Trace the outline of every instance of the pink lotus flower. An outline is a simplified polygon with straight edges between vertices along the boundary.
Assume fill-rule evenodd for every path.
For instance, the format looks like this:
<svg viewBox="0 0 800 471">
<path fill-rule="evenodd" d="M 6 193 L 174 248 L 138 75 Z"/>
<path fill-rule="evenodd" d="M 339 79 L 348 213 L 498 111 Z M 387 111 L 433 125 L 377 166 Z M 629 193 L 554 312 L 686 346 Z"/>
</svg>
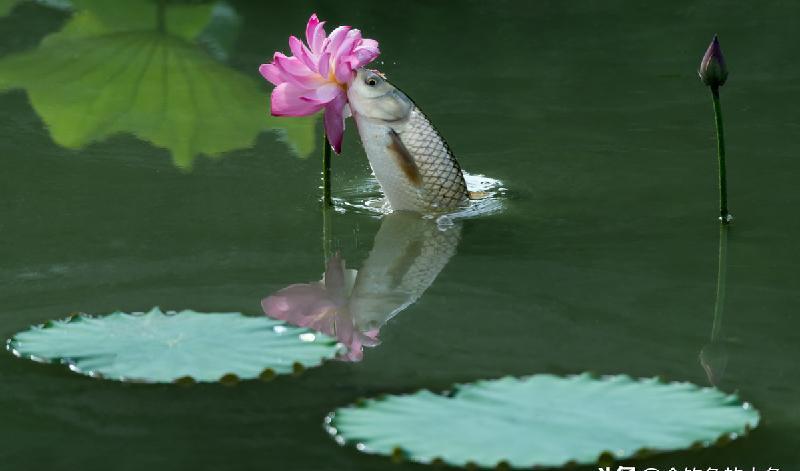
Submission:
<svg viewBox="0 0 800 471">
<path fill-rule="evenodd" d="M 322 281 L 308 284 L 293 284 L 262 300 L 262 307 L 266 315 L 272 318 L 285 321 L 293 325 L 310 328 L 336 338 L 347 347 L 346 352 L 338 357 L 342 360 L 355 362 L 363 360 L 363 346 L 372 347 L 378 345 L 378 329 L 361 331 L 357 326 L 349 305 L 349 299 L 355 280 L 355 270 L 346 270 L 344 261 L 337 254 L 328 261 L 327 267 Z"/>
<path fill-rule="evenodd" d="M 346 118 L 347 86 L 355 76 L 355 70 L 374 60 L 379 54 L 378 41 L 362 38 L 360 31 L 349 26 L 336 27 L 327 37 L 324 28 L 325 22 L 320 22 L 315 14 L 311 14 L 306 29 L 306 45 L 295 36 L 289 37 L 289 46 L 293 56 L 289 57 L 279 52 L 274 52 L 273 62 L 259 66 L 261 75 L 276 86 L 271 95 L 271 112 L 273 116 L 304 116 L 313 114 L 324 108 L 324 127 L 335 153 L 340 153 Z"/>
</svg>

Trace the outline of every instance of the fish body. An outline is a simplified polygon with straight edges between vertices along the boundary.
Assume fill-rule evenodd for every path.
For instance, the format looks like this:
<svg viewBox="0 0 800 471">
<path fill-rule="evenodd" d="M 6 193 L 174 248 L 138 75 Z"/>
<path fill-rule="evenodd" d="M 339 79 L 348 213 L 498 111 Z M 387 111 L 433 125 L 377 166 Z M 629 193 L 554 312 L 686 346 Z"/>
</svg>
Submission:
<svg viewBox="0 0 800 471">
<path fill-rule="evenodd" d="M 392 209 L 425 213 L 450 211 L 467 205 L 469 194 L 461 168 L 449 147 L 424 114 L 407 95 L 392 85 L 378 72 L 361 68 L 348 88 L 349 104 L 371 167 Z"/>
</svg>

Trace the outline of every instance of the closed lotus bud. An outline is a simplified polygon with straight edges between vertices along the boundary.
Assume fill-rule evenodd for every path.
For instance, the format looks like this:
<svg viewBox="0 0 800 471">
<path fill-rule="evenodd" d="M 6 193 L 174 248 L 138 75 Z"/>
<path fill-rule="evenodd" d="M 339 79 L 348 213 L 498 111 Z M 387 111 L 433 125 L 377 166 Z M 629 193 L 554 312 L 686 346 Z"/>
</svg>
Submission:
<svg viewBox="0 0 800 471">
<path fill-rule="evenodd" d="M 718 87 L 723 85 L 727 79 L 728 73 L 726 65 L 717 36 L 715 35 L 702 59 L 698 73 L 701 79 L 707 86 L 714 87 Z"/>
</svg>

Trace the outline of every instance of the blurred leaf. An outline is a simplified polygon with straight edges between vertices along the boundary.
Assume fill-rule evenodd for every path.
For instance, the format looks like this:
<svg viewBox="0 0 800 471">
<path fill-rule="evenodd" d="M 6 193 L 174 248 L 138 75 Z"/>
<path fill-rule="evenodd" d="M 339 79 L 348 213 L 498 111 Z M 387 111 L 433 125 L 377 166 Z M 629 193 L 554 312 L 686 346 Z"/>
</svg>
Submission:
<svg viewBox="0 0 800 471">
<path fill-rule="evenodd" d="M 159 20 L 159 11 L 158 0 L 134 0 L 123 2 L 110 2 L 106 0 L 73 0 L 76 16 L 59 32 L 48 36 L 47 41 L 98 35 L 104 33 L 156 30 Z M 163 10 L 165 32 L 173 36 L 188 40 L 194 39 L 212 19 L 213 3 L 193 5 L 165 5 Z"/>
<path fill-rule="evenodd" d="M 648 452 L 660 452 L 686 449 L 694 445 L 708 446 L 723 438 L 735 438 L 758 425 L 761 416 L 751 406 L 715 389 L 698 387 L 688 383 L 662 383 L 655 380 L 634 380 L 624 375 L 595 379 L 585 374 L 566 378 L 549 375 L 537 375 L 518 379 L 509 377 L 457 386 L 453 395 L 439 395 L 423 390 L 416 393 L 371 400 L 356 406 L 339 409 L 328 418 L 329 431 L 341 442 L 359 444 L 358 449 L 365 452 L 404 457 L 424 464 L 440 459 L 450 465 L 465 466 L 471 463 L 481 467 L 494 467 L 503 462 L 510 467 L 519 468 L 562 466 L 570 462 L 589 464 L 597 462 L 603 455 L 617 459 L 626 459 Z"/>
<path fill-rule="evenodd" d="M 240 17 L 232 7 L 226 3 L 220 2 L 215 4 L 211 15 L 211 19 L 200 34 L 195 38 L 213 57 L 219 60 L 227 60 L 234 47 L 242 21 Z"/>
<path fill-rule="evenodd" d="M 265 317 L 247 317 L 237 313 L 200 313 L 188 310 L 165 314 L 157 307 L 148 313 L 130 314 L 118 312 L 102 317 L 80 316 L 35 327 L 15 335 L 8 343 L 8 348 L 17 356 L 38 360 L 64 362 L 75 372 L 107 379 L 152 382 L 169 382 L 188 378 L 202 382 L 232 379 L 249 379 L 293 372 L 300 368 L 314 367 L 338 354 L 339 346 L 334 339 L 307 329 L 292 327 Z"/>
<path fill-rule="evenodd" d="M 309 157 L 316 147 L 317 143 L 316 122 L 320 115 L 305 117 L 275 118 L 269 115 L 269 111 L 264 111 L 267 113 L 269 122 L 273 124 L 273 129 L 277 130 L 282 139 L 297 157 L 304 159 Z"/>
<path fill-rule="evenodd" d="M 22 0 L 0 0 L 0 17 L 8 15 L 17 3 L 18 3 Z"/>
<path fill-rule="evenodd" d="M 181 38 L 193 36 L 200 32 L 210 18 L 211 7 L 206 5 L 169 7 L 166 12 L 167 35 L 156 31 L 155 4 L 150 2 L 109 3 L 95 0 L 77 2 L 88 9 L 78 11 L 61 31 L 45 38 L 38 49 L 0 59 L 0 89 L 25 88 L 33 107 L 46 123 L 55 142 L 67 148 L 78 149 L 118 133 L 128 132 L 170 151 L 177 167 L 189 168 L 198 154 L 215 157 L 232 150 L 251 147 L 260 132 L 272 129 L 281 130 L 293 151 L 304 157 L 312 152 L 316 142 L 315 117 L 299 119 L 274 118 L 268 115 L 266 90 L 255 79 L 228 68 L 207 55 L 200 47 Z"/>
</svg>

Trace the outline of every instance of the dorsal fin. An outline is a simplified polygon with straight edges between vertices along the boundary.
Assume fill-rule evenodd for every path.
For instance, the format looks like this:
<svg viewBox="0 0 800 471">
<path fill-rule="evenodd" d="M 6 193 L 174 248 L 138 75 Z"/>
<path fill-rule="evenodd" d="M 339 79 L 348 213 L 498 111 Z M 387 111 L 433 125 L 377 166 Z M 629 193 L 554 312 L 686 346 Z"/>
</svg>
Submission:
<svg viewBox="0 0 800 471">
<path fill-rule="evenodd" d="M 391 128 L 388 132 L 391 141 L 387 147 L 389 151 L 395 158 L 399 166 L 408 179 L 416 186 L 421 186 L 422 182 L 422 177 L 418 167 L 413 157 L 402 141 L 396 131 Z"/>
</svg>

